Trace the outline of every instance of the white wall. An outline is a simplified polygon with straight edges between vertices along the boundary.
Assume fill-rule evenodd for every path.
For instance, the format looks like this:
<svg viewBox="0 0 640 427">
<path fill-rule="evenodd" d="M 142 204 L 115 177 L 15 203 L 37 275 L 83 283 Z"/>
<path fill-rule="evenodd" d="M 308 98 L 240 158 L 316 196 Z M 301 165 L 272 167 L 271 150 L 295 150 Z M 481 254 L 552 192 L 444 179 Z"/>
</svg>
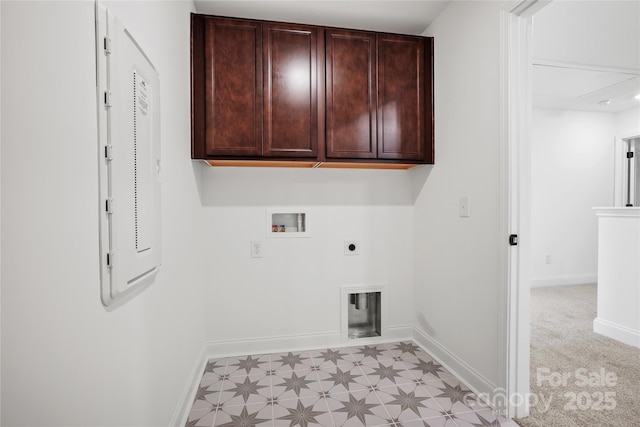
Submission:
<svg viewBox="0 0 640 427">
<path fill-rule="evenodd" d="M 594 283 L 597 279 L 597 268 L 598 226 L 593 207 L 612 206 L 614 194 L 614 153 L 616 129 L 616 118 L 615 114 L 558 110 L 534 109 L 532 120 L 531 159 L 531 286 L 549 286 L 586 283 Z"/>
<path fill-rule="evenodd" d="M 94 2 L 2 2 L 2 255 L 2 425 L 154 426 L 169 425 L 184 394 L 190 377 L 201 356 L 204 337 L 202 297 L 203 272 L 200 257 L 203 240 L 198 233 L 202 213 L 196 184 L 197 174 L 189 157 L 189 22 L 190 2 L 114 2 L 109 4 L 152 59 L 160 74 L 162 105 L 162 268 L 156 282 L 122 307 L 108 312 L 101 306 L 99 288 L 97 148 L 94 13 Z"/>
<path fill-rule="evenodd" d="M 640 135 L 640 107 L 639 107 L 625 111 L 616 114 L 616 135 L 619 137 L 625 137 L 636 136 Z"/>
<path fill-rule="evenodd" d="M 507 244 L 498 239 L 500 229 L 499 152 L 500 38 L 500 2 L 452 2 L 426 31 L 435 37 L 435 119 L 436 162 L 425 182 L 424 171 L 415 171 L 414 178 L 417 188 L 421 188 L 414 209 L 415 275 L 414 295 L 415 323 L 422 340 L 457 369 L 468 383 L 488 393 L 498 386 L 504 366 L 500 366 L 500 350 L 504 337 L 499 336 L 500 278 L 500 244 Z M 460 195 L 470 196 L 470 218 L 462 218 L 457 214 Z"/>
<path fill-rule="evenodd" d="M 206 266 L 209 279 L 205 291 L 207 338 L 211 351 L 226 352 L 272 352 L 284 346 L 315 347 L 340 344 L 340 285 L 387 285 L 389 302 L 388 323 L 394 333 L 410 335 L 413 267 L 412 203 L 413 199 L 412 184 L 406 171 L 241 168 L 208 168 L 203 173 L 203 202 L 206 207 L 206 224 L 203 230 L 210 243 L 206 250 L 210 268 Z M 267 220 L 266 209 L 271 207 L 300 208 L 306 213 L 311 237 L 300 239 L 267 238 L 272 222 Z M 362 253 L 357 256 L 344 256 L 343 240 L 360 240 Z M 253 239 L 263 241 L 264 258 L 250 258 L 250 243 Z"/>
</svg>

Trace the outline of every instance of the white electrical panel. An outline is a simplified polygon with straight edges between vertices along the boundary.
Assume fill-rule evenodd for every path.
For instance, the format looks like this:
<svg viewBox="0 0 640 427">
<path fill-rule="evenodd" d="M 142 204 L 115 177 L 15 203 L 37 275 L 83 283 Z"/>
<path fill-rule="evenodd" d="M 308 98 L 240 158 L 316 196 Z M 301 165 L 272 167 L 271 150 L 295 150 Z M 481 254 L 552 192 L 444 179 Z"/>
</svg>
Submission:
<svg viewBox="0 0 640 427">
<path fill-rule="evenodd" d="M 153 282 L 160 268 L 160 111 L 159 76 L 153 65 L 129 32 L 115 16 L 101 4 L 96 3 L 96 34 L 100 193 L 101 298 L 105 307 L 126 299 Z"/>
</svg>

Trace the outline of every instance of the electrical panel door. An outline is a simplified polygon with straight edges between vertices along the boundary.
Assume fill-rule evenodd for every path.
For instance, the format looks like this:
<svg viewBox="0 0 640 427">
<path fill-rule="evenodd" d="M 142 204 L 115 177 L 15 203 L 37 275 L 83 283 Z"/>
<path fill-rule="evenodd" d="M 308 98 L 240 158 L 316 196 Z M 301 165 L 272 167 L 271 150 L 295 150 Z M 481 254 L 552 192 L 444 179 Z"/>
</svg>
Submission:
<svg viewBox="0 0 640 427">
<path fill-rule="evenodd" d="M 155 68 L 131 34 L 108 9 L 97 3 L 96 12 L 97 82 L 99 145 L 101 249 L 101 298 L 104 305 L 108 306 L 117 301 L 123 301 L 154 281 L 160 266 L 160 109 L 159 75 Z"/>
</svg>

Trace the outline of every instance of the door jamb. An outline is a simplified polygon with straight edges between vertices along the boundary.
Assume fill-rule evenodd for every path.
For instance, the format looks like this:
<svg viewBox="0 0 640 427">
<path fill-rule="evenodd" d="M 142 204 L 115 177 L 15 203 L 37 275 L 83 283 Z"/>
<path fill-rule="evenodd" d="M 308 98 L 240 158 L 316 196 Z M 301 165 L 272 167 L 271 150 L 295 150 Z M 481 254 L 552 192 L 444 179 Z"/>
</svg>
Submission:
<svg viewBox="0 0 640 427">
<path fill-rule="evenodd" d="M 523 418 L 529 414 L 530 372 L 530 275 L 529 271 L 530 235 L 530 144 L 532 105 L 532 50 L 531 46 L 532 32 L 532 16 L 552 0 L 515 0 L 506 4 L 501 13 L 500 50 L 501 54 L 500 143 L 501 168 L 500 179 L 502 238 L 500 248 L 501 268 L 504 278 L 501 288 L 503 305 L 500 322 L 505 344 L 501 362 L 503 367 L 501 382 L 504 386 L 504 390 L 496 391 L 493 399 L 505 399 L 499 406 L 509 418 Z M 508 237 L 511 233 L 519 235 L 518 246 L 508 246 Z"/>
</svg>

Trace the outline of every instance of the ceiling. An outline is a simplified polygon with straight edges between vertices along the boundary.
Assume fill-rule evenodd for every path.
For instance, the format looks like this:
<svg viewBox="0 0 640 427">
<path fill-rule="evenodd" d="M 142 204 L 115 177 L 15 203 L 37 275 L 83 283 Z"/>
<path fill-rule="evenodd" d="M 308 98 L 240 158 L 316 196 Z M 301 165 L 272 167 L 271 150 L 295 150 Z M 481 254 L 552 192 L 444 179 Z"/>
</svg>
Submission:
<svg viewBox="0 0 640 427">
<path fill-rule="evenodd" d="M 206 0 L 194 0 L 196 9 L 200 13 L 234 17 L 291 22 L 328 26 L 415 35 L 421 35 L 429 25 L 447 5 L 450 0 L 406 1 L 312 1 L 246 1 L 242 0 L 230 1 Z"/>
<path fill-rule="evenodd" d="M 633 97 L 640 93 L 640 0 L 591 0 L 585 1 L 553 0 L 533 17 L 533 101 L 535 107 L 593 111 L 619 112 L 639 106 L 640 102 Z M 292 22 L 405 34 L 421 35 L 451 0 L 393 1 L 333 1 L 329 0 L 281 1 L 262 0 L 244 1 L 194 0 L 198 13 L 245 18 Z M 597 104 L 610 99 L 608 105 Z"/>
<path fill-rule="evenodd" d="M 554 0 L 533 17 L 533 101 L 535 107 L 588 111 L 619 112 L 640 106 L 640 101 L 633 98 L 640 93 L 640 1 L 574 1 Z"/>
</svg>

